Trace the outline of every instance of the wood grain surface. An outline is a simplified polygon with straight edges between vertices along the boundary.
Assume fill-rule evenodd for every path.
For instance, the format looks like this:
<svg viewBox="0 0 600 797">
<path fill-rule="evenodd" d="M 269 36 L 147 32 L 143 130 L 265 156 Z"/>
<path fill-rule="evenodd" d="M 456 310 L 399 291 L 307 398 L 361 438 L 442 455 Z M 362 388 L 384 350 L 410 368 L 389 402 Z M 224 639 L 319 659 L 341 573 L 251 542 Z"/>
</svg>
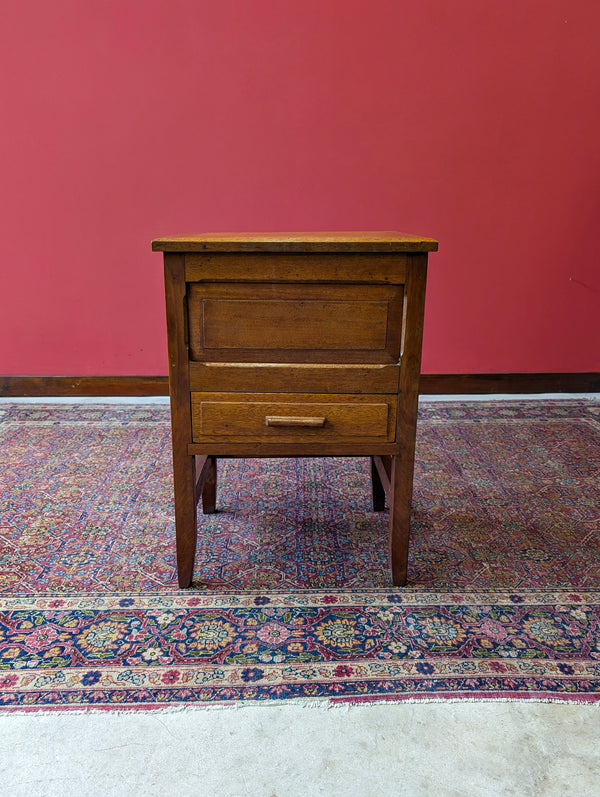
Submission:
<svg viewBox="0 0 600 797">
<path fill-rule="evenodd" d="M 152 251 L 174 252 L 227 251 L 291 252 L 295 251 L 312 252 L 376 251 L 391 252 L 424 252 L 437 251 L 438 243 L 435 239 L 393 231 L 391 232 L 315 232 L 305 233 L 275 232 L 253 233 L 203 233 L 187 236 L 161 237 L 152 241 Z"/>
</svg>

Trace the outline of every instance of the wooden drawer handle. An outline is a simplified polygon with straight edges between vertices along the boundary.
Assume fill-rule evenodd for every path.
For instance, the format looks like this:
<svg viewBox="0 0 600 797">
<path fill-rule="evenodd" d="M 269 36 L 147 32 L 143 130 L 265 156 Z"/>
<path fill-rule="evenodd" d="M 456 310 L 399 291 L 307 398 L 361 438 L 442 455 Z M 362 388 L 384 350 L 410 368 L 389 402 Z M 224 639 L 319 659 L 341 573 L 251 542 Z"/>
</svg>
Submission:
<svg viewBox="0 0 600 797">
<path fill-rule="evenodd" d="M 323 417 L 311 417 L 289 416 L 265 416 L 265 422 L 267 426 L 276 427 L 284 427 L 288 426 L 299 427 L 323 427 L 327 418 Z"/>
</svg>

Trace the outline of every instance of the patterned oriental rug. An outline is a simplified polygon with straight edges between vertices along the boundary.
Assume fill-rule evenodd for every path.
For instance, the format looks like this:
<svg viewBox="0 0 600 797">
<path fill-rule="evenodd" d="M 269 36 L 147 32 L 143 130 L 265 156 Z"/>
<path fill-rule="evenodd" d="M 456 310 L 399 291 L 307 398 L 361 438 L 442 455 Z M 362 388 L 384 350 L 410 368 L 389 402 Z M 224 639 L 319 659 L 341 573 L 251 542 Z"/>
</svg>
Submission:
<svg viewBox="0 0 600 797">
<path fill-rule="evenodd" d="M 561 400 L 516 402 L 424 403 L 420 411 L 408 587 L 392 588 L 387 560 L 387 513 L 371 512 L 368 459 L 221 460 L 217 515 L 202 517 L 194 587 L 184 592 L 176 587 L 169 409 L 162 405 L 0 405 L 0 708 L 5 711 L 88 708 L 117 709 L 282 700 L 372 701 L 376 700 L 521 699 L 600 702 L 600 402 Z"/>
</svg>

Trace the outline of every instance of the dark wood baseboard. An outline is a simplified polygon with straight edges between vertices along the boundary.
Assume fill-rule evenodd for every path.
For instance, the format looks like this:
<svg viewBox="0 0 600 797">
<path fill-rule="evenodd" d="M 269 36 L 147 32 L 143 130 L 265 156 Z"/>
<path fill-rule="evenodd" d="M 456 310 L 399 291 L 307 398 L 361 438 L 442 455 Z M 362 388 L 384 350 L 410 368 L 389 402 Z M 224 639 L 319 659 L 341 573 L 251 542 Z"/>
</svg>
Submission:
<svg viewBox="0 0 600 797">
<path fill-rule="evenodd" d="M 600 373 L 596 372 L 586 373 L 512 373 L 478 374 L 443 374 L 439 375 L 423 374 L 420 381 L 420 394 L 510 394 L 514 393 L 525 394 L 548 393 L 579 393 L 600 392 Z"/>
<path fill-rule="evenodd" d="M 169 394 L 168 377 L 164 376 L 0 376 L 0 397 L 63 397 L 126 396 L 165 396 Z"/>
<path fill-rule="evenodd" d="M 420 382 L 420 393 L 425 395 L 472 394 L 498 394 L 575 393 L 600 392 L 600 372 L 582 373 L 447 374 L 422 374 Z M 0 397 L 91 397 L 112 396 L 117 397 L 168 396 L 168 376 L 0 376 Z"/>
</svg>

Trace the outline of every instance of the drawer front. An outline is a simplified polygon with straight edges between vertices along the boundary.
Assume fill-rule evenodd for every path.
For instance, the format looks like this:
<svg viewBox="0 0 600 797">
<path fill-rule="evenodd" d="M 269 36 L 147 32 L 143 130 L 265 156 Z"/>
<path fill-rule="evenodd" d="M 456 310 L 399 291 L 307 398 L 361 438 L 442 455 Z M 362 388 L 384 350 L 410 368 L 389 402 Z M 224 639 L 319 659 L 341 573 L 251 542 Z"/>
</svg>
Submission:
<svg viewBox="0 0 600 797">
<path fill-rule="evenodd" d="M 403 286 L 391 285 L 249 284 L 194 283 L 188 286 L 188 312 L 190 360 L 207 362 L 315 362 L 394 363 L 399 361 L 402 324 Z"/>
<path fill-rule="evenodd" d="M 193 441 L 197 443 L 206 442 L 349 442 L 360 441 L 393 442 L 395 438 L 397 400 L 395 396 L 380 395 L 318 394 L 193 393 L 191 397 Z"/>
</svg>

